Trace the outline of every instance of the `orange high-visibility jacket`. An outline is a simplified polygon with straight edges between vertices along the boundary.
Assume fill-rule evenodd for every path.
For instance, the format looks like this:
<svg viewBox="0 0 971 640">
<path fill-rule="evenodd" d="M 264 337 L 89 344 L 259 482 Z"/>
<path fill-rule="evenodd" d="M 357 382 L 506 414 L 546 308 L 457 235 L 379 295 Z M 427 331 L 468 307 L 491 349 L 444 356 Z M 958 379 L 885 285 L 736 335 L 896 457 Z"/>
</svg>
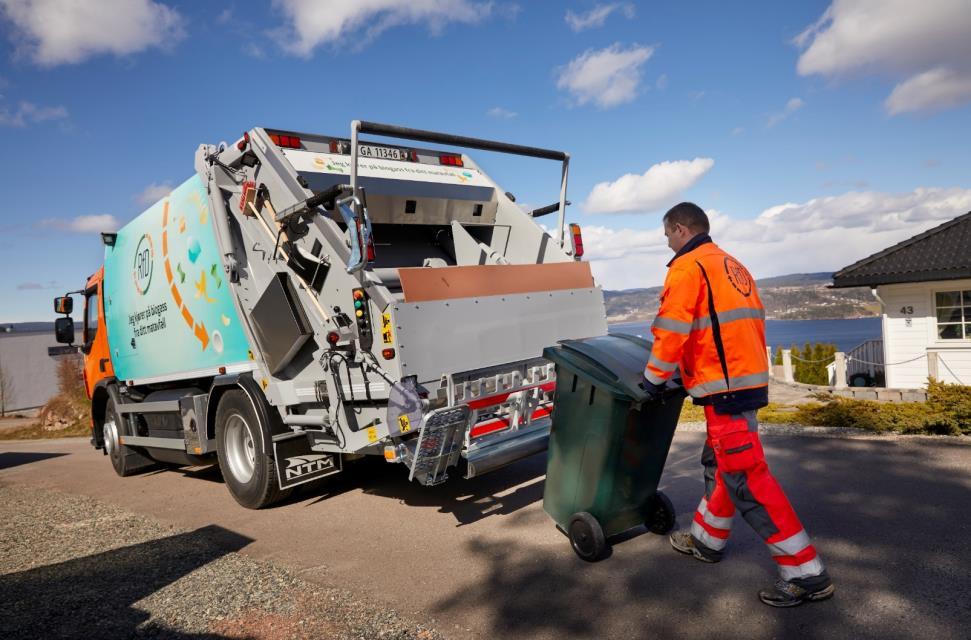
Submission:
<svg viewBox="0 0 971 640">
<path fill-rule="evenodd" d="M 692 240 L 696 246 L 672 259 L 665 281 L 659 312 L 652 326 L 654 341 L 651 355 L 644 372 L 645 379 L 656 385 L 664 384 L 679 366 L 686 390 L 700 404 L 728 405 L 733 413 L 765 406 L 767 402 L 768 366 L 764 327 L 765 313 L 753 278 L 743 265 L 705 237 Z"/>
</svg>

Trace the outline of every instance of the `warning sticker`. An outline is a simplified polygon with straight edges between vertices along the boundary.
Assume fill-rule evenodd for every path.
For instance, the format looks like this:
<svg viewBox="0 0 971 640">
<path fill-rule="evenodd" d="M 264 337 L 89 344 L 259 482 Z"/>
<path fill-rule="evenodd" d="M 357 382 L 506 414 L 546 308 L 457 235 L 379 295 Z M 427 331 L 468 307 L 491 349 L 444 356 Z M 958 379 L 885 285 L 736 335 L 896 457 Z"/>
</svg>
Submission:
<svg viewBox="0 0 971 640">
<path fill-rule="evenodd" d="M 373 443 L 378 440 L 376 428 L 375 427 L 371 427 L 367 429 L 367 435 L 369 443 Z"/>
<path fill-rule="evenodd" d="M 393 344 L 393 338 L 391 314 L 389 313 L 382 313 L 382 336 L 383 344 L 388 345 Z"/>
<path fill-rule="evenodd" d="M 399 432 L 406 433 L 410 431 L 410 420 L 407 414 L 403 414 L 398 417 Z"/>
</svg>

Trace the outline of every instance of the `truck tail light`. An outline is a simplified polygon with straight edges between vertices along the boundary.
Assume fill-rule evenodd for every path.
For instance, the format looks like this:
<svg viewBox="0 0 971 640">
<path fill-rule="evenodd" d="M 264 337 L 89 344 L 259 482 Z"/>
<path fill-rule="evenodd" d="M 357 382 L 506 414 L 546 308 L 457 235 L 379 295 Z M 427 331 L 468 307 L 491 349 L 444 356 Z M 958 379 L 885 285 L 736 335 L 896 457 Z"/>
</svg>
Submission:
<svg viewBox="0 0 971 640">
<path fill-rule="evenodd" d="M 251 203 L 255 203 L 256 187 L 254 181 L 246 181 L 243 183 L 239 207 L 240 213 L 247 214 L 247 204 Z"/>
<path fill-rule="evenodd" d="M 245 150 L 249 143 L 250 139 L 248 132 L 244 132 L 242 137 L 236 146 L 237 146 L 238 150 L 243 151 Z"/>
<path fill-rule="evenodd" d="M 298 149 L 302 148 L 301 139 L 297 136 L 282 134 L 270 134 L 270 137 L 273 142 L 280 147 Z"/>
<path fill-rule="evenodd" d="M 465 165 L 461 156 L 451 155 L 440 155 L 440 164 L 449 166 L 462 167 Z"/>
<path fill-rule="evenodd" d="M 581 258 L 584 254 L 584 250 L 582 236 L 580 226 L 572 222 L 569 226 L 572 238 L 574 251 L 574 256 L 577 258 Z"/>
</svg>

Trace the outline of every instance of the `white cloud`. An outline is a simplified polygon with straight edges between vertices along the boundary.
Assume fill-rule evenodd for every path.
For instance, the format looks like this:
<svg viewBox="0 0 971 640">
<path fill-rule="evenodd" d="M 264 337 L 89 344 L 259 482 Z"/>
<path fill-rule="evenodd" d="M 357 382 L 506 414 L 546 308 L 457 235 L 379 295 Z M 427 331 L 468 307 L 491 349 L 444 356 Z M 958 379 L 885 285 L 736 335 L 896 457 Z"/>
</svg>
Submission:
<svg viewBox="0 0 971 640">
<path fill-rule="evenodd" d="M 283 11 L 289 23 L 278 35 L 281 46 L 290 53 L 308 58 L 316 47 L 342 39 L 355 38 L 358 44 L 371 41 L 389 28 L 409 24 L 425 25 L 433 34 L 440 33 L 449 22 L 474 24 L 490 16 L 495 7 L 493 2 L 475 2 L 471 0 L 357 0 L 353 2 L 323 2 L 316 0 L 274 0 L 274 5 Z"/>
<path fill-rule="evenodd" d="M 153 183 L 149 185 L 141 192 L 135 198 L 138 203 L 144 206 L 149 206 L 168 196 L 174 187 L 169 183 Z"/>
<path fill-rule="evenodd" d="M 791 273 L 836 270 L 971 210 L 971 188 L 918 188 L 909 193 L 857 192 L 770 207 L 754 219 L 740 220 L 716 210 L 708 210 L 714 241 L 741 260 L 758 278 Z M 590 225 L 583 227 L 585 250 L 599 283 L 610 290 L 659 285 L 663 280 L 666 262 L 671 258 L 658 218 L 657 228 L 649 230 L 614 229 Z"/>
<path fill-rule="evenodd" d="M 232 21 L 234 12 L 232 8 L 226 8 L 217 15 L 216 20 L 217 24 L 227 24 Z"/>
<path fill-rule="evenodd" d="M 104 231 L 114 231 L 118 229 L 120 225 L 117 219 L 113 216 L 109 214 L 101 214 L 99 215 L 81 215 L 69 220 L 61 219 L 47 219 L 40 221 L 39 226 L 54 229 L 79 233 L 98 233 Z"/>
<path fill-rule="evenodd" d="M 643 174 L 627 174 L 612 182 L 603 182 L 596 184 L 581 206 L 587 213 L 650 212 L 668 208 L 676 204 L 681 194 L 699 181 L 714 166 L 714 160 L 710 158 L 696 158 L 692 160 L 668 161 L 653 165 Z"/>
<path fill-rule="evenodd" d="M 14 25 L 18 53 L 29 57 L 37 64 L 48 67 L 63 64 L 74 64 L 96 55 L 108 53 L 120 56 L 140 52 L 153 47 L 164 47 L 174 44 L 184 37 L 183 18 L 175 9 L 151 0 L 99 0 L 92 2 L 81 0 L 0 0 L 0 11 Z"/>
<path fill-rule="evenodd" d="M 632 19 L 635 15 L 635 9 L 633 5 L 629 3 L 613 3 L 609 4 L 599 4 L 586 13 L 578 14 L 569 9 L 565 15 L 565 20 L 570 27 L 575 32 L 579 32 L 591 28 L 598 28 L 603 26 L 610 15 L 619 10 L 622 12 L 627 19 Z"/>
<path fill-rule="evenodd" d="M 773 127 L 781 122 L 797 111 L 805 106 L 805 103 L 801 98 L 795 97 L 789 100 L 781 111 L 771 114 L 768 119 L 766 127 Z"/>
<path fill-rule="evenodd" d="M 559 70 L 557 87 L 569 91 L 580 106 L 592 102 L 603 109 L 632 101 L 636 96 L 641 77 L 641 66 L 653 55 L 654 47 L 634 45 L 625 49 L 618 43 L 601 50 L 588 50 Z"/>
<path fill-rule="evenodd" d="M 732 136 L 738 136 L 744 133 L 744 128 L 740 126 L 736 126 L 738 127 L 733 128 L 731 132 Z"/>
<path fill-rule="evenodd" d="M 660 90 L 666 89 L 669 83 L 668 75 L 662 73 L 658 78 L 656 82 L 656 88 Z"/>
<path fill-rule="evenodd" d="M 12 110 L 0 103 L 0 126 L 23 127 L 32 124 L 55 120 L 61 120 L 68 117 L 68 110 L 62 106 L 41 106 L 25 101 L 21 101 L 17 108 Z"/>
<path fill-rule="evenodd" d="M 924 111 L 929 112 L 955 107 L 971 101 L 971 73 L 960 73 L 944 68 L 937 68 L 912 77 L 895 87 L 885 102 L 886 110 L 892 115 L 908 112 Z"/>
<path fill-rule="evenodd" d="M 794 43 L 803 50 L 796 68 L 801 75 L 817 74 L 837 78 L 857 74 L 876 73 L 901 80 L 884 104 L 891 115 L 912 111 L 929 111 L 954 107 L 971 101 L 971 11 L 966 0 L 936 0 L 932 6 L 910 0 L 835 0 L 819 20 L 795 38 Z"/>
<path fill-rule="evenodd" d="M 500 119 L 509 119 L 514 118 L 518 115 L 517 113 L 501 107 L 496 106 L 492 108 L 487 111 L 487 115 L 490 117 Z"/>
</svg>

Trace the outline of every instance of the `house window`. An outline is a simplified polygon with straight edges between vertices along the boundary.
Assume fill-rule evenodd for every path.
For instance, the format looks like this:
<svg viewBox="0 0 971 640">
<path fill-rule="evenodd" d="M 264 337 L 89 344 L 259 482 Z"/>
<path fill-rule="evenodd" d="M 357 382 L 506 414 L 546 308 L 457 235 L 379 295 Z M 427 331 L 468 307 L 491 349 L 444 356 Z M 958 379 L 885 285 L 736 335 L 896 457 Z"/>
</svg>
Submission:
<svg viewBox="0 0 971 640">
<path fill-rule="evenodd" d="M 951 291 L 937 292 L 935 298 L 937 321 L 937 334 L 939 340 L 952 340 L 971 339 L 971 289 L 962 291 Z"/>
</svg>

